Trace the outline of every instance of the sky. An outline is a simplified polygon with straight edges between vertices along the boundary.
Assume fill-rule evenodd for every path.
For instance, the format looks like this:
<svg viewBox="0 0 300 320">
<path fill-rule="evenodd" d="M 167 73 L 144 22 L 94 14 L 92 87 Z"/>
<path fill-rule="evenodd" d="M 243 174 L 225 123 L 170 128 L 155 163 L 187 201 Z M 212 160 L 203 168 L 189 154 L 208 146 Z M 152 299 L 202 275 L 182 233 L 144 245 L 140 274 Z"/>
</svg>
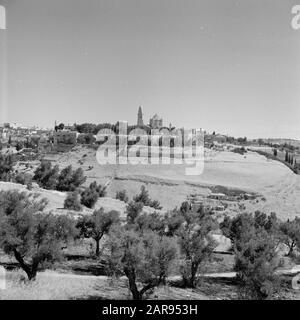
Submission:
<svg viewBox="0 0 300 320">
<path fill-rule="evenodd" d="M 163 117 L 165 126 L 171 124 L 179 127 L 202 128 L 210 132 L 214 131 L 235 136 L 289 138 L 300 139 L 300 31 L 291 28 L 292 7 L 297 4 L 296 0 L 104 0 L 0 0 L 0 4 L 6 7 L 7 30 L 0 30 L 0 96 L 0 122 L 15 122 L 25 125 L 53 126 L 55 121 L 67 124 L 88 122 L 97 123 L 125 120 L 132 124 L 136 122 L 138 107 L 142 104 L 145 123 L 156 113 Z"/>
</svg>

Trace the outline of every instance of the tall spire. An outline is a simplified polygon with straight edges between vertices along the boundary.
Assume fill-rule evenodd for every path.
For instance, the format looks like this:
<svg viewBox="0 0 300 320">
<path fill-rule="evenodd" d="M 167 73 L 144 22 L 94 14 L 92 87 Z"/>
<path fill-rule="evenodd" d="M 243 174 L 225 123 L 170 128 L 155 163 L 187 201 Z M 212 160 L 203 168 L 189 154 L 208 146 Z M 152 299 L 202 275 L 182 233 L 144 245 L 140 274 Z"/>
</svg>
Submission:
<svg viewBox="0 0 300 320">
<path fill-rule="evenodd" d="M 143 107 L 139 106 L 137 118 L 137 126 L 142 126 L 144 125 L 143 121 L 143 117 L 142 108 Z"/>
</svg>

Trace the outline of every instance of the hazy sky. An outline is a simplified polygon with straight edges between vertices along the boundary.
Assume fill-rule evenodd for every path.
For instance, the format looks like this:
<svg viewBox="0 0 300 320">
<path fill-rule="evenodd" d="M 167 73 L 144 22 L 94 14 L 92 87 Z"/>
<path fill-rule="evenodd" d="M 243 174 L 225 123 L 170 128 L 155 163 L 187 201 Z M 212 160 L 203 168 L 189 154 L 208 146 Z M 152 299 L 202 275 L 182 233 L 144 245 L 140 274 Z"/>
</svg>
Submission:
<svg viewBox="0 0 300 320">
<path fill-rule="evenodd" d="M 1 41 L 0 68 L 3 80 L 1 90 L 2 112 L 0 122 L 7 121 L 30 125 L 51 126 L 55 121 L 67 123 L 128 121 L 134 124 L 139 104 L 143 106 L 144 120 L 148 122 L 150 116 L 156 113 L 162 116 L 166 125 L 170 122 L 176 126 L 197 127 L 238 136 L 259 137 L 279 137 L 300 138 L 300 30 L 296 31 L 291 28 L 292 10 L 297 0 L 0 0 L 7 8 L 7 31 L 0 30 Z M 7 62 L 2 44 L 6 36 Z"/>
</svg>

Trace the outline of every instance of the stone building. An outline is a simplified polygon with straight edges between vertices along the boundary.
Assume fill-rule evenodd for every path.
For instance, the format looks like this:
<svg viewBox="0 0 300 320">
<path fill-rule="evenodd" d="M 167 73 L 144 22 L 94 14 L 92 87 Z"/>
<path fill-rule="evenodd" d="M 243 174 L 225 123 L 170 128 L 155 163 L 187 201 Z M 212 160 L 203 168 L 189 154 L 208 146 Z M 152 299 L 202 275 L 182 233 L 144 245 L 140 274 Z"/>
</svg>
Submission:
<svg viewBox="0 0 300 320">
<path fill-rule="evenodd" d="M 151 118 L 150 117 L 150 121 L 149 124 L 152 129 L 158 129 L 163 127 L 163 119 L 156 114 Z"/>
</svg>

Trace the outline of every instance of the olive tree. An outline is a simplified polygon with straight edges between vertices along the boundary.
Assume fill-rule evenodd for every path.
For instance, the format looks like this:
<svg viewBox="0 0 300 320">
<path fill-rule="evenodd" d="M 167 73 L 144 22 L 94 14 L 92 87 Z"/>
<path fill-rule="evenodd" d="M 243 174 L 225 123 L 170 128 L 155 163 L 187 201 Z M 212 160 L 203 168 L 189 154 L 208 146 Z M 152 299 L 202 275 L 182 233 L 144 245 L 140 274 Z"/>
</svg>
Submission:
<svg viewBox="0 0 300 320">
<path fill-rule="evenodd" d="M 62 253 L 62 249 L 66 244 L 70 240 L 76 235 L 75 223 L 69 218 L 65 216 L 55 216 L 51 214 L 47 214 L 43 212 L 47 203 L 45 199 L 40 199 L 34 194 L 27 194 L 26 192 L 10 191 L 2 191 L 0 194 L 0 247 L 8 254 L 13 255 L 30 280 L 35 279 L 38 270 L 41 265 L 46 262 L 51 263 L 60 258 Z"/>
</svg>

